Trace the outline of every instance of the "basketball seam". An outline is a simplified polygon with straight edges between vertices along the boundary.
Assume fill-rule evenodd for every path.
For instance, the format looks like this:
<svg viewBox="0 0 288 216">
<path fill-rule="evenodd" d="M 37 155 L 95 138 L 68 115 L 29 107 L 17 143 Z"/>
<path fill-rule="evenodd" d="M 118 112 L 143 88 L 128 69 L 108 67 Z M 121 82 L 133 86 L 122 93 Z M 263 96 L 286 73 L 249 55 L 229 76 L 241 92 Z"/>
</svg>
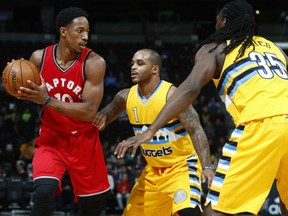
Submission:
<svg viewBox="0 0 288 216">
<path fill-rule="evenodd" d="M 22 65 L 23 60 L 21 60 L 20 63 L 20 67 L 21 81 L 21 85 L 24 86 L 23 82 L 23 78 Z"/>
<path fill-rule="evenodd" d="M 36 84 L 37 84 L 36 81 L 36 77 L 35 72 L 32 66 L 28 63 L 27 65 L 28 65 L 33 73 L 34 80 L 30 80 L 32 81 Z M 27 63 L 26 61 L 25 63 Z"/>
<path fill-rule="evenodd" d="M 11 65 L 10 70 L 9 68 L 8 81 L 8 86 L 11 93 L 13 93 L 13 87 L 12 89 L 13 85 L 13 78 L 11 82 L 10 83 L 11 73 L 12 69 L 14 64 L 16 63 L 14 61 Z"/>
</svg>

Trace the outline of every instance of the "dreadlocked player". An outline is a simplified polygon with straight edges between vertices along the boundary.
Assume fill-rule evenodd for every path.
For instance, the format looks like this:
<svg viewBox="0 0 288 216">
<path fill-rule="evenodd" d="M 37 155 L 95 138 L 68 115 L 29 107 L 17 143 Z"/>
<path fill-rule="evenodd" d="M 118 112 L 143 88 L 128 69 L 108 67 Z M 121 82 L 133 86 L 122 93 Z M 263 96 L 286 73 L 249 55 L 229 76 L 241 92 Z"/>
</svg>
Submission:
<svg viewBox="0 0 288 216">
<path fill-rule="evenodd" d="M 264 38 L 255 35 L 255 20 L 252 6 L 243 0 L 234 0 L 223 6 L 216 19 L 216 31 L 196 48 L 195 63 L 191 73 L 170 98 L 156 119 L 145 132 L 121 142 L 116 149 L 116 153 L 121 157 L 131 145 L 133 149 L 151 139 L 154 133 L 162 126 L 192 103 L 199 93 L 202 87 L 212 79 L 236 126 L 228 142 L 224 145 L 221 158 L 220 158 L 214 179 L 207 197 L 205 214 L 215 216 L 236 214 L 243 212 L 249 212 L 256 215 L 267 197 L 275 179 L 277 179 L 277 188 L 280 196 L 282 215 L 288 215 L 288 147 L 287 143 L 288 135 L 288 97 L 287 88 L 288 84 L 287 63 L 288 58 L 283 51 L 272 42 Z"/>
</svg>

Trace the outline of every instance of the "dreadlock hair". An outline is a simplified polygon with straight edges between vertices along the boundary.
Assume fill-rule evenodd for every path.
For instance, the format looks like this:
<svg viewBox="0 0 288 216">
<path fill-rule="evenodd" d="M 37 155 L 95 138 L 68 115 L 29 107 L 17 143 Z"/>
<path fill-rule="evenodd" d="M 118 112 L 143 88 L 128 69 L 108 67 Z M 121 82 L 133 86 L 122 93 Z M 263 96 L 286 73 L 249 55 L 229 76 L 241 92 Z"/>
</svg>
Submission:
<svg viewBox="0 0 288 216">
<path fill-rule="evenodd" d="M 75 7 L 68 7 L 59 12 L 57 16 L 56 15 L 55 25 L 57 33 L 59 34 L 59 32 L 60 28 L 66 26 L 72 22 L 75 18 L 83 16 L 84 17 L 88 19 L 88 15 L 86 11 L 81 8 Z"/>
<path fill-rule="evenodd" d="M 225 26 L 220 29 L 207 38 L 202 42 L 196 48 L 194 52 L 197 52 L 203 45 L 208 43 L 215 42 L 217 45 L 208 52 L 211 52 L 217 48 L 219 44 L 223 43 L 227 40 L 230 40 L 230 44 L 223 49 L 222 53 L 228 54 L 234 49 L 242 43 L 243 43 L 235 60 L 235 61 L 239 58 L 243 56 L 245 51 L 247 47 L 253 46 L 253 50 L 255 47 L 253 36 L 255 33 L 256 24 L 253 9 L 251 5 L 244 0 L 235 0 L 225 4 L 220 12 L 223 18 L 226 18 L 227 21 Z"/>
</svg>

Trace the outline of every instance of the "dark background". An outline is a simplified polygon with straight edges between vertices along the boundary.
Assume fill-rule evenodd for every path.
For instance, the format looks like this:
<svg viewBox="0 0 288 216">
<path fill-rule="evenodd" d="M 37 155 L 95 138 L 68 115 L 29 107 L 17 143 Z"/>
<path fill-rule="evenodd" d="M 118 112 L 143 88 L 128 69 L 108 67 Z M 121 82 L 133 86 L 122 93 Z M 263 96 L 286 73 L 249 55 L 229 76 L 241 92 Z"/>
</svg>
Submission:
<svg viewBox="0 0 288 216">
<path fill-rule="evenodd" d="M 204 21 L 214 21 L 217 8 L 227 1 L 223 0 L 138 0 L 57 0 L 46 0 L 42 1 L 32 0 L 8 0 L 4 1 L 1 1 L 0 10 L 1 13 L 0 20 L 3 19 L 3 15 L 7 12 L 13 12 L 13 21 L 19 22 L 28 21 L 32 23 L 41 20 L 41 12 L 44 7 L 49 7 L 56 13 L 65 7 L 70 6 L 79 6 L 88 11 L 91 21 L 104 22 L 140 22 L 159 21 L 166 22 L 171 21 L 175 22 Z M 284 23 L 288 11 L 288 7 L 286 1 L 274 0 L 248 0 L 254 7 L 256 9 L 260 10 L 260 14 L 256 17 L 259 24 L 260 23 Z"/>
</svg>

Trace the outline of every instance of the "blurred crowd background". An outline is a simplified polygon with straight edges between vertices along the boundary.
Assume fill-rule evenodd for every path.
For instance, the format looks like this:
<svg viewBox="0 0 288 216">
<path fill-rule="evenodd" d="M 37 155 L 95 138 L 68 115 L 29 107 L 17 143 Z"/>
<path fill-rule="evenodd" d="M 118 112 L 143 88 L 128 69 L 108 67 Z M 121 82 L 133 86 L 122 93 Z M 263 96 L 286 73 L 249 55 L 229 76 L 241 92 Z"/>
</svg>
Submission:
<svg viewBox="0 0 288 216">
<path fill-rule="evenodd" d="M 58 40 L 54 30 L 54 17 L 58 10 L 68 6 L 79 6 L 87 10 L 90 16 L 91 36 L 89 47 L 99 54 L 103 56 L 107 64 L 104 96 L 101 104 L 101 108 L 110 102 L 118 91 L 131 86 L 130 73 L 130 61 L 135 51 L 144 48 L 153 48 L 161 55 L 162 63 L 161 78 L 171 82 L 178 86 L 187 76 L 193 67 L 192 56 L 192 50 L 199 41 L 214 31 L 214 24 L 216 9 L 220 1 L 204 0 L 190 1 L 186 0 L 174 1 L 160 1 L 157 5 L 151 0 L 126 1 L 121 2 L 116 0 L 98 1 L 56 1 L 22 1 L 15 0 L 0 6 L 0 66 L 2 70 L 11 59 L 23 58 L 28 59 L 33 51 L 44 47 Z M 9 95 L 4 89 L 0 81 L 0 212 L 15 209 L 30 209 L 33 204 L 32 169 L 33 145 L 39 123 L 39 117 L 42 107 L 26 101 L 21 101 Z M 129 195 L 130 191 L 146 163 L 139 153 L 134 159 L 128 152 L 123 159 L 117 159 L 113 153 L 119 141 L 133 135 L 125 111 L 120 118 L 100 133 L 107 166 L 110 183 L 113 189 L 113 197 L 107 203 L 105 210 L 109 212 L 121 212 Z M 212 83 L 208 83 L 193 104 L 200 117 L 201 123 L 209 140 L 211 152 L 211 160 L 216 164 L 219 157 L 221 148 L 227 140 L 234 126 L 221 101 Z M 277 42 L 287 51 L 286 47 L 288 28 L 287 6 L 281 1 L 274 1 L 273 11 L 268 1 L 250 1 L 260 11 L 256 18 L 259 23 L 258 33 Z M 77 207 L 74 203 L 72 187 L 68 171 L 63 178 L 63 193 L 55 199 L 55 211 L 72 212 L 77 212 Z M 278 206 L 274 212 L 266 215 L 278 215 Z M 206 189 L 204 184 L 203 198 Z M 265 211 L 269 208 L 267 203 Z"/>
</svg>

